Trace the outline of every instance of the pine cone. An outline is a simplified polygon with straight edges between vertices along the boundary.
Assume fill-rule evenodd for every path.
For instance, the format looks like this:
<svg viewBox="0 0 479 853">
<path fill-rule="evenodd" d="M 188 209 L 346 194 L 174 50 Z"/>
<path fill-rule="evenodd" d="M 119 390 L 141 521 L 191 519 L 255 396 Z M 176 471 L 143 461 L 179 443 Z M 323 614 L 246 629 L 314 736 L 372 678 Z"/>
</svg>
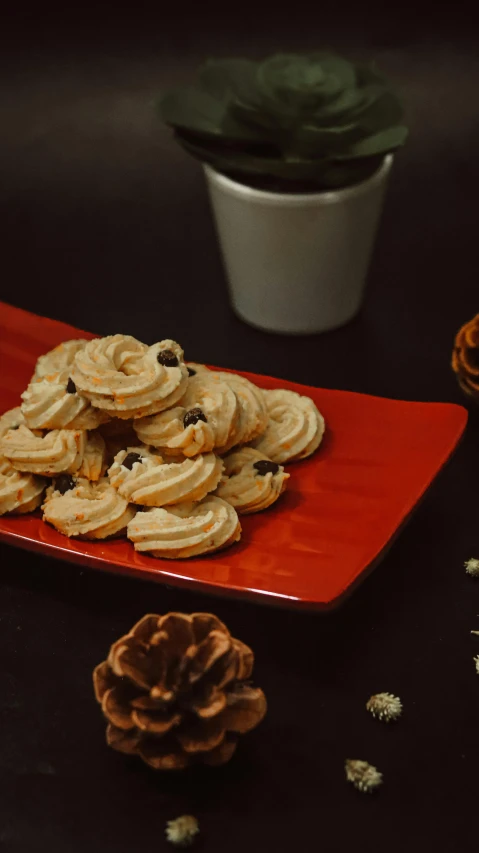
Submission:
<svg viewBox="0 0 479 853">
<path fill-rule="evenodd" d="M 474 318 L 467 323 L 463 325 L 456 335 L 452 359 L 452 367 L 457 376 L 460 385 L 464 392 L 470 396 L 479 399 L 479 313 Z"/>
<path fill-rule="evenodd" d="M 107 660 L 95 668 L 93 675 L 95 694 L 109 723 L 107 729 L 107 743 L 120 752 L 138 755 L 154 769 L 182 769 L 194 762 L 216 765 L 226 763 L 234 753 L 239 735 L 253 729 L 266 714 L 266 700 L 262 691 L 247 684 L 253 670 L 254 656 L 250 648 L 231 636 L 225 625 L 215 615 L 203 613 L 170 613 L 164 616 L 146 615 L 123 637 L 113 644 Z"/>
</svg>

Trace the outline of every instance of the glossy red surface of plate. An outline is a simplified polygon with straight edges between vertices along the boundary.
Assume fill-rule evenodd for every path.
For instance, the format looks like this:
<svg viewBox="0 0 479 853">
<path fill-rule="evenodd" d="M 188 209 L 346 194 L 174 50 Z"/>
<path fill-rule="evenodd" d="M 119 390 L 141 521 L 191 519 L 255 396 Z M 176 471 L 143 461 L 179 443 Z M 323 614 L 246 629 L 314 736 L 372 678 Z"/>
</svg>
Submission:
<svg viewBox="0 0 479 853">
<path fill-rule="evenodd" d="M 183 561 L 159 560 L 138 554 L 126 539 L 89 543 L 67 539 L 41 520 L 40 514 L 0 517 L 0 538 L 10 544 L 89 567 L 202 590 L 206 592 L 252 598 L 285 605 L 319 609 L 335 606 L 353 586 L 377 561 L 455 447 L 465 427 L 468 413 L 458 405 L 395 401 L 348 392 L 320 389 L 259 375 L 243 373 L 263 388 L 284 387 L 312 397 L 327 421 L 327 433 L 319 450 L 312 458 L 288 466 L 291 476 L 287 490 L 275 506 L 262 513 L 242 518 L 243 534 L 240 544 L 214 555 Z M 70 326 L 0 303 L 0 413 L 19 404 L 19 395 L 27 385 L 37 357 L 65 339 L 94 336 Z"/>
</svg>

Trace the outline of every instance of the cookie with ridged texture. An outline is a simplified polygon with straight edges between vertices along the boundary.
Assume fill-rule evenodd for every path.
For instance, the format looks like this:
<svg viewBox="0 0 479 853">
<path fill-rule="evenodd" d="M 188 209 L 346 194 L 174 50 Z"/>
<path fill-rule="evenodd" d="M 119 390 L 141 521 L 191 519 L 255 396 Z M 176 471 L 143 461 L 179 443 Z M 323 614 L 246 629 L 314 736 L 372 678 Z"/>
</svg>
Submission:
<svg viewBox="0 0 479 853">
<path fill-rule="evenodd" d="M 45 476 L 53 476 L 61 472 L 74 473 L 81 467 L 86 444 L 87 432 L 79 430 L 52 430 L 43 435 L 37 435 L 26 426 L 20 425 L 17 429 L 8 431 L 0 440 L 0 454 L 7 458 L 15 469 Z"/>
<path fill-rule="evenodd" d="M 86 346 L 89 340 L 83 339 L 74 339 L 63 342 L 45 354 L 39 357 L 36 363 L 32 380 L 49 377 L 53 378 L 60 373 L 66 372 L 68 373 L 71 366 L 77 353 Z"/>
<path fill-rule="evenodd" d="M 0 439 L 10 430 L 16 430 L 21 424 L 25 425 L 25 421 L 20 407 L 16 407 L 3 413 L 0 417 Z"/>
<path fill-rule="evenodd" d="M 109 419 L 108 414 L 92 406 L 88 400 L 76 392 L 76 387 L 66 371 L 52 377 L 33 380 L 22 394 L 22 403 L 21 410 L 27 425 L 32 429 L 83 429 L 92 430 Z"/>
<path fill-rule="evenodd" d="M 41 503 L 43 494 L 47 481 L 44 479 L 28 473 L 17 471 L 5 458 L 0 458 L 0 516 L 7 513 L 22 514 L 35 510 Z"/>
<path fill-rule="evenodd" d="M 107 468 L 107 453 L 105 441 L 102 436 L 98 431 L 92 431 L 87 433 L 87 438 L 81 466 L 78 470 L 77 477 L 83 477 L 91 481 L 97 481 L 103 476 Z"/>
<path fill-rule="evenodd" d="M 94 483 L 82 478 L 63 476 L 55 479 L 48 489 L 43 506 L 43 519 L 52 525 L 61 533 L 69 537 L 76 537 L 84 539 L 103 539 L 123 535 L 129 522 L 134 518 L 136 507 L 129 506 L 128 501 L 122 498 L 105 477 Z"/>
<path fill-rule="evenodd" d="M 246 443 L 263 434 L 267 426 L 269 418 L 262 390 L 256 386 L 245 377 L 235 373 L 215 371 L 215 375 L 219 376 L 235 393 L 239 406 L 239 421 L 237 429 L 236 440 L 237 445 Z"/>
<path fill-rule="evenodd" d="M 269 419 L 264 434 L 252 443 L 253 447 L 263 453 L 271 460 L 280 464 L 305 458 L 311 455 L 320 446 L 325 430 L 325 423 L 323 417 L 312 400 L 295 392 L 284 389 L 263 391 Z"/>
<path fill-rule="evenodd" d="M 16 430 L 21 424 L 25 425 L 25 421 L 20 407 L 16 407 L 3 413 L 0 417 L 0 441 L 4 435 L 11 430 Z M 7 464 L 8 460 L 0 454 L 0 463 L 5 462 Z M 11 467 L 10 463 L 8 463 L 7 467 Z"/>
<path fill-rule="evenodd" d="M 250 514 L 264 510 L 276 502 L 285 489 L 290 475 L 284 471 L 284 467 L 271 461 L 260 452 L 250 447 L 245 447 L 231 453 L 223 458 L 224 468 L 224 474 L 215 494 L 232 505 L 239 514 Z"/>
<path fill-rule="evenodd" d="M 128 335 L 115 335 L 90 341 L 84 349 L 77 353 L 70 377 L 80 393 L 95 406 L 118 418 L 128 419 L 147 416 L 173 406 L 184 393 L 188 382 L 188 374 L 183 358 L 183 350 L 176 342 L 166 339 L 149 347 Z"/>
<path fill-rule="evenodd" d="M 183 559 L 217 551 L 225 548 L 240 540 L 241 526 L 235 509 L 228 503 L 217 497 L 209 495 L 200 503 L 153 509 L 137 513 L 134 519 L 128 526 L 128 538 L 133 542 L 135 549 L 141 553 L 148 553 L 158 558 L 175 559 Z"/>
<path fill-rule="evenodd" d="M 116 457 L 108 472 L 111 482 L 121 495 L 131 502 L 139 505 L 157 507 L 201 500 L 210 492 L 215 490 L 221 478 L 223 467 L 222 460 L 213 453 L 201 454 L 193 459 L 166 461 L 160 455 L 152 453 L 143 445 L 122 450 Z"/>
<path fill-rule="evenodd" d="M 216 438 L 214 426 L 200 407 L 196 407 L 189 410 L 180 405 L 151 417 L 134 420 L 134 430 L 142 443 L 153 446 L 170 455 L 182 455 L 188 457 L 196 456 L 201 453 L 211 452 L 214 448 Z"/>
<path fill-rule="evenodd" d="M 239 422 L 240 410 L 236 395 L 230 386 L 224 382 L 218 374 L 212 371 L 206 370 L 197 373 L 189 378 L 186 391 L 179 404 L 188 411 L 201 411 L 213 429 L 215 440 L 214 447 L 219 453 L 225 452 L 235 444 Z"/>
</svg>

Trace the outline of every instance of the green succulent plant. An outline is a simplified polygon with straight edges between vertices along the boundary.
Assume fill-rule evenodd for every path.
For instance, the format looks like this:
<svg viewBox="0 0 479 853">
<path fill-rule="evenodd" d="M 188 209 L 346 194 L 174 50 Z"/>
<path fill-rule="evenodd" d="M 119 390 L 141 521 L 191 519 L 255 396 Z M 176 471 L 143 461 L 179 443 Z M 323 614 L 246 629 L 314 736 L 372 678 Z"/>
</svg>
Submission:
<svg viewBox="0 0 479 853">
<path fill-rule="evenodd" d="M 406 139 L 407 129 L 402 123 L 403 112 L 400 101 L 386 80 L 374 66 L 355 64 L 330 52 L 317 52 L 306 55 L 278 54 L 259 62 L 246 59 L 209 60 L 199 69 L 195 86 L 170 91 L 160 99 L 160 112 L 163 119 L 175 132 L 176 139 L 190 154 L 225 174 L 256 186 L 272 186 L 285 190 L 299 184 L 311 189 L 331 189 L 351 185 L 366 178 L 377 169 L 385 155 L 401 146 Z"/>
</svg>

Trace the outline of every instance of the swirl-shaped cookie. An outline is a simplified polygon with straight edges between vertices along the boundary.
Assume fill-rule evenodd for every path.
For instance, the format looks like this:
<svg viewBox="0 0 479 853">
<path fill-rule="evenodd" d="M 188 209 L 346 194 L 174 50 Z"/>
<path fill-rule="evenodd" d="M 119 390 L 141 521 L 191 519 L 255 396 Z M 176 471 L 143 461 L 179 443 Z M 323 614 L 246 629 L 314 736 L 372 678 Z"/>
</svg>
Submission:
<svg viewBox="0 0 479 853">
<path fill-rule="evenodd" d="M 16 430 L 21 424 L 25 424 L 24 418 L 19 406 L 15 408 L 7 411 L 0 416 L 0 440 L 10 430 Z M 12 466 L 0 452 L 0 464 L 6 463 L 6 469 Z"/>
<path fill-rule="evenodd" d="M 76 356 L 71 372 L 71 378 L 81 395 L 85 397 L 95 406 L 119 418 L 127 419 L 147 416 L 163 410 L 175 404 L 184 393 L 188 380 L 188 373 L 183 360 L 183 349 L 172 340 L 164 340 L 149 347 L 132 337 L 124 335 L 114 335 L 108 337 L 92 340 Z"/>
<path fill-rule="evenodd" d="M 158 507 L 200 500 L 216 488 L 220 480 L 223 468 L 223 462 L 212 453 L 181 461 L 164 462 L 161 456 L 153 454 L 143 447 L 130 447 L 118 453 L 108 473 L 111 482 L 123 497 L 135 504 Z"/>
<path fill-rule="evenodd" d="M 78 537 L 84 539 L 103 539 L 120 535 L 125 532 L 128 524 L 134 517 L 137 509 L 129 506 L 127 501 L 119 495 L 105 477 L 94 484 L 83 478 L 75 479 L 61 476 L 48 490 L 43 507 L 43 519 L 52 525 L 60 532 L 69 537 Z"/>
<path fill-rule="evenodd" d="M 77 476 L 85 478 L 91 481 L 96 481 L 100 479 L 107 469 L 106 446 L 104 439 L 98 431 L 88 433 L 81 465 L 77 472 Z"/>
<path fill-rule="evenodd" d="M 101 410 L 92 406 L 90 402 L 76 392 L 76 387 L 66 372 L 61 372 L 53 377 L 33 380 L 22 394 L 22 402 L 21 410 L 27 425 L 32 429 L 83 429 L 92 430 L 109 419 L 108 415 Z"/>
<path fill-rule="evenodd" d="M 269 417 L 268 425 L 263 435 L 253 442 L 253 446 L 274 462 L 281 463 L 302 459 L 312 454 L 320 444 L 324 433 L 325 427 L 324 419 L 311 399 L 307 397 L 286 389 L 276 389 L 263 392 Z"/>
<path fill-rule="evenodd" d="M 16 407 L 3 413 L 0 417 L 0 439 L 11 429 L 16 429 L 21 425 L 26 423 L 20 407 Z"/>
<path fill-rule="evenodd" d="M 134 543 L 135 550 L 149 553 L 158 558 L 177 559 L 187 558 L 219 550 L 227 547 L 240 539 L 241 528 L 237 513 L 231 505 L 217 497 L 210 495 L 198 504 L 185 504 L 166 509 L 160 508 L 138 513 L 128 527 L 127 537 Z"/>
<path fill-rule="evenodd" d="M 73 339 L 61 343 L 55 348 L 38 358 L 35 368 L 33 376 L 31 381 L 48 377 L 53 378 L 60 373 L 64 373 L 68 374 L 77 352 L 84 348 L 88 341 L 81 339 Z"/>
<path fill-rule="evenodd" d="M 17 429 L 8 431 L 0 440 L 0 454 L 7 458 L 13 467 L 18 470 L 46 476 L 53 476 L 58 473 L 64 472 L 73 473 L 78 470 L 82 462 L 86 441 L 86 432 L 78 430 L 54 430 L 43 436 L 35 435 L 27 426 L 21 425 Z"/>
<path fill-rule="evenodd" d="M 262 391 L 245 377 L 234 373 L 214 371 L 214 375 L 219 376 L 235 393 L 239 406 L 239 422 L 237 426 L 235 444 L 237 445 L 249 442 L 263 434 L 267 426 L 269 417 Z"/>
<path fill-rule="evenodd" d="M 202 412 L 213 429 L 215 437 L 215 448 L 220 452 L 225 452 L 235 444 L 239 417 L 239 406 L 236 395 L 230 386 L 224 382 L 218 374 L 212 371 L 205 369 L 190 377 L 185 393 L 179 404 L 188 411 Z"/>
<path fill-rule="evenodd" d="M 212 451 L 215 445 L 215 431 L 204 412 L 199 407 L 188 410 L 180 405 L 164 412 L 145 418 L 134 420 L 134 429 L 139 439 L 144 443 L 163 450 L 170 455 L 182 455 L 189 457 Z"/>
<path fill-rule="evenodd" d="M 286 488 L 286 483 L 290 475 L 285 472 L 282 466 L 269 460 L 260 452 L 250 447 L 245 447 L 233 452 L 223 459 L 225 468 L 223 477 L 215 493 L 219 497 L 231 504 L 241 514 L 249 514 L 263 510 L 272 505 L 279 497 Z"/>
<path fill-rule="evenodd" d="M 7 460 L 0 458 L 0 515 L 7 513 L 21 514 L 33 511 L 41 502 L 46 480 L 28 473 L 22 473 L 13 468 Z"/>
</svg>

